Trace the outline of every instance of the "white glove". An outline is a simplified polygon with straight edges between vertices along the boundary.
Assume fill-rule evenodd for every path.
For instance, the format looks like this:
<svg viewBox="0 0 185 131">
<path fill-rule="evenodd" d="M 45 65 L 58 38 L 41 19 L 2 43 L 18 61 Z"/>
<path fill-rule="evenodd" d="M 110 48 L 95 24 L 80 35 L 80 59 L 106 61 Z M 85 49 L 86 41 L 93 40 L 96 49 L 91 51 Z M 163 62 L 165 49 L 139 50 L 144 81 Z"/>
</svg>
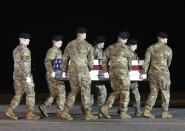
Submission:
<svg viewBox="0 0 185 131">
<path fill-rule="evenodd" d="M 140 79 L 146 79 L 147 77 L 147 75 L 145 74 L 141 74 L 140 77 Z"/>
<path fill-rule="evenodd" d="M 64 71 L 62 74 L 62 78 L 66 78 L 66 73 Z"/>
<path fill-rule="evenodd" d="M 32 81 L 30 77 L 26 77 L 26 82 L 29 83 Z"/>
<path fill-rule="evenodd" d="M 53 77 L 55 77 L 56 73 L 55 75 L 55 72 L 52 72 L 51 75 Z"/>
<path fill-rule="evenodd" d="M 105 73 L 104 74 L 104 78 L 109 78 L 109 73 L 107 72 Z"/>
</svg>

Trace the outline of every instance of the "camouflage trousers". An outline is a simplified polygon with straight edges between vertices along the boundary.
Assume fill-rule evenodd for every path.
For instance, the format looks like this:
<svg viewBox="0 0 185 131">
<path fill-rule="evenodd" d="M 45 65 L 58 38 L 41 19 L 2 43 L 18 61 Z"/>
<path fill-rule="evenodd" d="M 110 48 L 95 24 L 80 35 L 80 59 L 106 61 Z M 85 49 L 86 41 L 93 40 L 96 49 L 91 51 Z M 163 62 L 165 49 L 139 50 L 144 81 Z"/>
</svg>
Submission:
<svg viewBox="0 0 185 131">
<path fill-rule="evenodd" d="M 52 104 L 55 98 L 56 98 L 57 112 L 61 112 L 64 108 L 64 106 L 66 99 L 65 83 L 62 81 L 58 81 L 51 77 L 48 77 L 46 76 L 47 81 L 49 89 L 49 93 L 50 93 L 48 97 L 44 103 L 44 105 L 46 105 L 48 107 Z"/>
<path fill-rule="evenodd" d="M 110 79 L 111 87 L 113 90 L 113 91 L 108 97 L 105 103 L 106 106 L 112 107 L 112 106 L 116 99 L 120 98 L 119 107 L 120 105 L 120 111 L 122 111 L 126 112 L 128 110 L 128 106 L 130 94 L 130 82 L 129 78 L 121 79 L 116 79 L 116 78 L 114 79 L 112 78 Z"/>
<path fill-rule="evenodd" d="M 130 96 L 130 101 L 132 102 L 134 107 L 140 107 L 140 94 L 138 88 L 138 83 L 136 82 L 131 82 L 131 86 L 130 87 L 132 94 L 130 94 L 131 98 Z"/>
<path fill-rule="evenodd" d="M 93 99 L 91 93 L 91 81 L 90 76 L 88 71 L 87 73 L 81 74 L 82 73 L 77 74 L 73 73 L 74 74 L 70 75 L 70 85 L 71 89 L 70 93 L 69 93 L 65 104 L 65 108 L 66 106 L 69 110 L 72 107 L 75 101 L 76 97 L 79 91 L 80 92 L 81 90 L 81 95 L 82 107 L 84 111 L 89 111 L 91 110 L 92 102 L 93 104 Z"/>
<path fill-rule="evenodd" d="M 15 94 L 9 106 L 10 107 L 14 109 L 15 111 L 15 108 L 19 105 L 21 100 L 24 93 L 26 93 L 26 100 L 27 112 L 32 112 L 34 111 L 35 99 L 35 95 L 34 86 L 35 86 L 32 78 L 32 82 L 28 83 L 26 81 L 26 77 L 18 77 L 14 76 L 14 88 Z"/>
<path fill-rule="evenodd" d="M 169 80 L 165 79 L 161 79 L 160 77 L 154 76 L 149 76 L 150 89 L 150 93 L 145 104 L 145 107 L 150 110 L 152 110 L 153 107 L 156 101 L 158 94 L 159 90 L 161 91 L 162 101 L 162 110 L 167 111 L 168 111 L 169 104 L 170 98 L 170 84 Z"/>
<path fill-rule="evenodd" d="M 97 84 L 99 85 L 95 85 L 95 86 L 97 89 L 97 100 L 98 108 L 104 107 L 103 106 L 106 100 L 107 95 L 107 91 L 105 85 Z"/>
</svg>

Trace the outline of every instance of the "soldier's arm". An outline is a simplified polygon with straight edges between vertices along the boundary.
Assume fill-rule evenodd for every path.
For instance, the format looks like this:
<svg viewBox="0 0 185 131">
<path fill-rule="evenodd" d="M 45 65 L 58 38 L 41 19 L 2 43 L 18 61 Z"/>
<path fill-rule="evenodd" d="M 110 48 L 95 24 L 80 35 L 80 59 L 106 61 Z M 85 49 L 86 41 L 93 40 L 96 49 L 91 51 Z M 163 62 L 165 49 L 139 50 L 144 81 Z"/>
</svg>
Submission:
<svg viewBox="0 0 185 131">
<path fill-rule="evenodd" d="M 106 72 L 108 71 L 107 66 L 108 66 L 109 58 L 109 54 L 110 56 L 109 52 L 109 48 L 108 48 L 104 51 L 103 55 L 102 66 L 103 71 Z"/>
<path fill-rule="evenodd" d="M 151 55 L 150 51 L 151 53 L 150 48 L 148 48 L 145 54 L 144 65 L 143 63 L 142 73 L 145 74 L 147 73 L 149 67 L 151 56 Z"/>
<path fill-rule="evenodd" d="M 133 55 L 132 52 L 130 48 L 129 47 L 128 52 L 129 54 L 127 60 L 128 58 L 128 66 L 130 71 L 132 66 L 132 62 L 134 55 L 133 57 L 134 53 Z"/>
<path fill-rule="evenodd" d="M 172 55 L 173 55 L 171 48 L 169 51 L 169 56 L 167 60 L 167 64 L 169 68 L 170 67 L 172 59 Z"/>
<path fill-rule="evenodd" d="M 53 60 L 54 60 L 56 56 L 56 52 L 52 51 L 50 52 L 48 52 L 46 56 L 46 60 L 45 65 L 47 71 L 51 73 L 54 72 L 53 65 Z"/>
<path fill-rule="evenodd" d="M 31 57 L 29 51 L 26 49 L 25 48 L 21 54 L 22 54 L 22 62 L 23 68 L 25 75 L 26 76 L 30 76 L 31 72 Z"/>
<path fill-rule="evenodd" d="M 88 53 L 88 66 L 90 71 L 91 71 L 93 67 L 94 57 L 94 49 L 91 45 L 89 52 Z"/>
<path fill-rule="evenodd" d="M 68 50 L 70 42 L 69 44 L 68 42 L 68 44 L 64 51 L 62 63 L 62 72 L 67 72 L 68 61 L 69 59 L 69 54 Z"/>
</svg>

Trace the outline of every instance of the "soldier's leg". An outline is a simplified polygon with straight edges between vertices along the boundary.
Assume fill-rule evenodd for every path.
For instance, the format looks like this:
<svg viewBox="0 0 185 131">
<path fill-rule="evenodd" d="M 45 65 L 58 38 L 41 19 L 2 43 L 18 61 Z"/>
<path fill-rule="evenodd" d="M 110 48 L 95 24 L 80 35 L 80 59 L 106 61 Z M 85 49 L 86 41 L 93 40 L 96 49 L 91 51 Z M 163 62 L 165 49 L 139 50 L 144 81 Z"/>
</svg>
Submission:
<svg viewBox="0 0 185 131">
<path fill-rule="evenodd" d="M 56 92 L 57 96 L 56 100 L 57 108 L 57 112 L 62 112 L 63 108 L 64 110 L 64 106 L 66 99 L 66 93 L 65 86 L 64 82 L 58 82 L 60 83 L 56 83 L 58 84 L 57 87 L 57 91 Z"/>
<path fill-rule="evenodd" d="M 116 99 L 120 96 L 120 81 L 122 80 L 116 79 L 110 79 L 111 87 L 113 91 L 108 97 L 106 101 L 105 102 L 104 106 L 102 107 L 101 112 L 105 118 L 110 119 L 111 117 L 108 112 L 109 108 L 111 108 Z"/>
<path fill-rule="evenodd" d="M 107 91 L 105 85 L 96 85 L 96 87 L 98 90 L 97 94 L 98 94 L 97 98 L 98 110 L 98 116 L 101 117 L 102 116 L 101 109 L 103 106 L 106 100 L 107 96 Z"/>
<path fill-rule="evenodd" d="M 73 120 L 73 119 L 69 113 L 69 108 L 70 110 L 73 105 L 75 101 L 75 99 L 77 95 L 77 94 L 80 90 L 79 89 L 79 83 L 78 78 L 74 75 L 72 76 L 70 76 L 70 84 L 71 90 L 67 97 L 65 104 L 64 109 L 60 115 L 60 117 L 64 118 L 68 120 Z"/>
<path fill-rule="evenodd" d="M 27 110 L 26 119 L 38 119 L 41 117 L 39 116 L 38 116 L 34 114 L 33 114 L 35 102 L 35 97 L 34 84 L 32 79 L 32 82 L 28 83 L 25 83 L 26 98 L 26 102 Z"/>
<path fill-rule="evenodd" d="M 55 81 L 48 79 L 47 80 L 49 91 L 50 94 L 49 95 L 44 103 L 45 106 L 48 107 L 52 104 L 56 96 L 56 88 L 57 84 L 56 86 L 56 81 Z"/>
<path fill-rule="evenodd" d="M 82 105 L 84 112 L 84 118 L 87 120 L 96 119 L 99 117 L 92 115 L 90 111 L 91 111 L 93 96 L 91 94 L 91 81 L 90 76 L 82 76 L 82 79 L 80 80 L 81 94 Z"/>
<path fill-rule="evenodd" d="M 146 101 L 143 114 L 145 117 L 154 118 L 156 117 L 149 112 L 152 110 L 152 109 L 154 105 L 158 95 L 159 87 L 158 80 L 156 79 L 151 79 L 149 80 L 150 86 L 150 93 L 148 97 L 147 96 L 147 101 Z"/>
<path fill-rule="evenodd" d="M 24 83 L 22 79 L 14 79 L 14 88 L 15 94 L 9 106 L 10 107 L 14 110 L 15 110 L 15 109 L 20 103 L 22 96 L 25 92 L 25 90 Z"/>
<path fill-rule="evenodd" d="M 123 118 L 131 118 L 131 116 L 127 114 L 128 106 L 130 98 L 130 80 L 128 78 L 124 78 L 122 81 L 121 80 L 119 84 L 120 84 L 119 88 L 120 86 L 120 117 Z"/>
<path fill-rule="evenodd" d="M 161 89 L 162 103 L 162 110 L 161 117 L 164 118 L 172 118 L 172 115 L 168 113 L 168 110 L 170 98 L 170 84 L 165 81 L 163 81 L 161 86 L 163 86 L 159 89 Z"/>
<path fill-rule="evenodd" d="M 96 86 L 98 89 L 98 99 L 97 104 L 98 102 L 98 107 L 100 107 L 100 108 L 104 105 L 107 95 L 107 91 L 105 85 L 96 85 Z"/>
<path fill-rule="evenodd" d="M 6 113 L 4 114 L 12 119 L 18 119 L 18 118 L 14 113 L 15 108 L 19 105 L 23 94 L 24 94 L 25 90 L 23 86 L 23 82 L 24 83 L 22 80 L 24 79 L 18 79 L 14 78 L 14 86 L 15 94 L 8 108 L 5 112 Z"/>
<path fill-rule="evenodd" d="M 134 102 L 133 106 L 135 107 L 135 114 L 136 116 L 140 116 L 141 115 L 140 106 L 140 94 L 138 88 L 138 83 L 137 82 L 133 82 L 132 84 L 131 82 L 131 90 L 134 96 Z"/>
<path fill-rule="evenodd" d="M 70 84 L 71 90 L 68 95 L 65 103 L 65 107 L 69 109 L 72 107 L 75 101 L 77 94 L 80 90 L 79 86 L 79 82 L 77 78 L 78 77 L 71 76 L 70 79 Z"/>
</svg>

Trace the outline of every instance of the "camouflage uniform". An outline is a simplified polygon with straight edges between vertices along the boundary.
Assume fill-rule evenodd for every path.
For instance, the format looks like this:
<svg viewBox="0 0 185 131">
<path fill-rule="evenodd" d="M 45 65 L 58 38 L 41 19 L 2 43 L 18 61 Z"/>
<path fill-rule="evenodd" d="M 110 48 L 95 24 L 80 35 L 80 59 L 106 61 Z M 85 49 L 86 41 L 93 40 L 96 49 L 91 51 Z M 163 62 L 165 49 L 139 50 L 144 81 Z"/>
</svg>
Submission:
<svg viewBox="0 0 185 131">
<path fill-rule="evenodd" d="M 70 42 L 69 42 L 64 52 L 63 59 L 62 67 L 62 71 L 65 72 L 67 71 L 68 60 L 70 59 L 69 74 L 70 81 L 71 91 L 68 95 L 65 105 L 66 108 L 69 109 L 72 107 L 75 101 L 76 96 L 79 91 L 81 91 L 81 95 L 82 105 L 84 111 L 90 111 L 91 109 L 92 102 L 91 89 L 91 81 L 89 72 L 92 68 L 93 67 L 94 53 L 93 55 L 94 50 L 92 46 L 87 42 L 79 37 L 78 37 Z"/>
<path fill-rule="evenodd" d="M 45 66 L 47 71 L 46 76 L 47 81 L 49 89 L 50 94 L 46 101 L 44 103 L 47 107 L 50 106 L 55 98 L 56 97 L 57 112 L 61 112 L 63 110 L 64 106 L 64 105 L 66 98 L 65 83 L 62 81 L 55 80 L 51 75 L 52 72 L 57 72 L 55 73 L 57 74 L 61 74 L 61 71 L 55 70 L 57 71 L 54 71 L 52 64 L 54 59 L 62 59 L 62 52 L 59 48 L 54 45 L 53 46 L 53 47 L 49 49 L 46 55 L 45 62 Z"/>
<path fill-rule="evenodd" d="M 26 92 L 26 98 L 27 112 L 33 112 L 34 109 L 35 99 L 34 83 L 33 78 L 31 72 L 31 53 L 29 49 L 25 45 L 21 44 L 20 44 L 14 49 L 13 53 L 14 63 L 14 74 L 13 72 L 14 85 L 15 95 L 12 100 L 9 106 L 10 106 L 10 108 L 14 109 L 19 105 L 23 94 Z M 31 82 L 26 82 L 26 77 L 30 77 L 31 78 Z"/>
<path fill-rule="evenodd" d="M 145 106 L 148 110 L 152 110 L 153 105 L 154 106 L 158 93 L 159 90 L 161 90 L 162 102 L 162 108 L 164 111 L 168 111 L 170 96 L 170 83 L 171 85 L 170 77 L 170 73 L 168 69 L 171 63 L 172 59 L 172 51 L 170 47 L 163 43 L 158 43 L 154 44 L 149 47 L 148 48 L 145 54 L 145 59 L 143 67 L 143 73 L 147 73 L 148 70 L 148 77 L 150 85 L 150 89 L 151 91 L 147 99 Z M 148 69 L 149 67 L 149 71 Z"/>
<path fill-rule="evenodd" d="M 138 83 L 136 82 L 131 82 L 131 84 L 130 88 L 134 96 L 134 98 L 131 94 L 131 100 L 133 103 L 133 104 L 136 108 L 140 108 L 140 94 L 138 88 Z M 139 60 L 139 58 L 136 53 L 132 51 L 132 60 Z"/>
<path fill-rule="evenodd" d="M 116 99 L 120 97 L 120 111 L 122 112 L 126 112 L 128 108 L 129 99 L 130 91 L 130 84 L 129 73 L 131 65 L 131 52 L 130 48 L 126 45 L 118 41 L 118 42 L 108 47 L 105 51 L 103 57 L 102 69 L 106 72 L 108 71 L 107 67 L 108 63 L 109 60 L 110 62 L 109 73 L 110 77 L 110 81 L 113 92 L 110 94 L 105 103 L 105 106 L 107 106 L 110 108 Z"/>
<path fill-rule="evenodd" d="M 99 84 L 94 85 L 98 90 L 98 100 L 97 101 L 99 109 L 100 108 L 104 105 L 107 95 L 107 91 L 105 85 L 101 84 L 97 83 Z M 101 59 L 102 61 L 103 50 L 99 48 L 96 46 L 94 48 L 94 58 L 97 59 Z"/>
</svg>

